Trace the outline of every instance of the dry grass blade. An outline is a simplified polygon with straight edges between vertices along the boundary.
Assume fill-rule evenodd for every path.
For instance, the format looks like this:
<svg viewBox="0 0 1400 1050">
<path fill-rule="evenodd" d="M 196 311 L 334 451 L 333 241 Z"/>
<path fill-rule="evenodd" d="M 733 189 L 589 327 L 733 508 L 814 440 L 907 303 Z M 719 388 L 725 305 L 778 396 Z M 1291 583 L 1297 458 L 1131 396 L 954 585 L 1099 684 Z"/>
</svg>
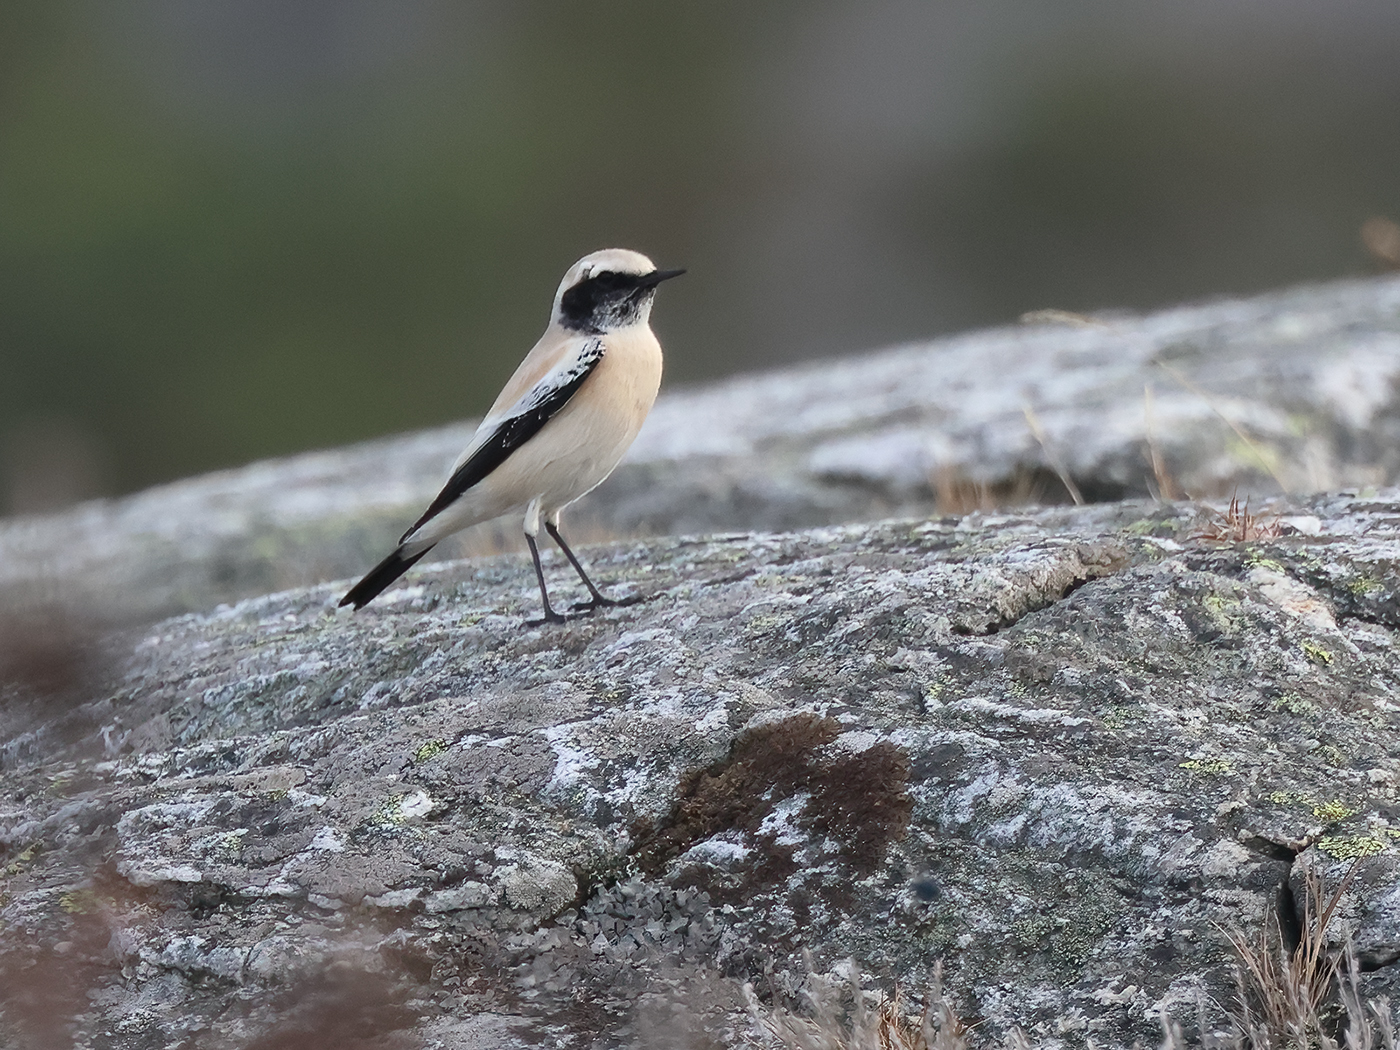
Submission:
<svg viewBox="0 0 1400 1050">
<path fill-rule="evenodd" d="M 1247 502 L 1242 506 L 1237 496 L 1231 498 L 1227 511 L 1223 514 L 1208 508 L 1204 508 L 1205 519 L 1191 535 L 1190 539 L 1211 542 L 1229 543 L 1248 542 L 1277 539 L 1282 535 L 1282 524 L 1276 515 L 1272 520 L 1265 520 L 1251 513 Z"/>
<path fill-rule="evenodd" d="M 1030 406 L 1026 405 L 1023 410 L 1028 426 L 1042 449 L 1048 464 L 1059 478 L 1072 499 L 1075 505 L 1084 505 L 1085 501 L 1077 485 L 1074 481 L 1065 465 L 1051 444 L 1036 414 Z"/>
<path fill-rule="evenodd" d="M 1064 325 L 1078 327 L 1089 327 L 1114 329 L 1113 325 L 1107 322 L 1082 313 L 1052 308 L 1045 308 L 1026 312 L 1020 315 L 1019 322 L 1024 325 Z"/>
<path fill-rule="evenodd" d="M 1186 389 L 1202 399 L 1205 403 L 1221 420 L 1225 422 L 1256 459 L 1263 468 L 1278 484 L 1283 493 L 1288 494 L 1290 490 L 1287 484 L 1277 472 L 1270 460 L 1256 442 L 1248 436 L 1240 426 L 1226 414 L 1211 395 L 1189 379 L 1181 372 L 1160 360 L 1153 360 L 1155 364 Z"/>
<path fill-rule="evenodd" d="M 1144 408 L 1145 430 L 1149 462 L 1152 468 L 1157 490 L 1152 494 L 1156 500 L 1170 502 L 1180 499 L 1182 495 L 1168 469 L 1155 439 L 1153 413 L 1153 391 L 1150 383 L 1144 383 Z"/>
<path fill-rule="evenodd" d="M 943 516 L 960 516 L 977 511 L 988 512 L 998 509 L 998 501 L 990 486 L 985 482 L 968 477 L 952 467 L 944 465 L 935 472 L 932 479 L 936 497 L 936 513 Z"/>
<path fill-rule="evenodd" d="M 1185 389 L 1199 397 L 1234 433 L 1285 494 L 1291 490 L 1261 447 L 1221 408 L 1216 399 L 1178 370 L 1158 358 L 1151 361 Z M 1113 324 L 1084 314 L 1056 309 L 1041 309 L 1022 314 L 1018 320 L 1025 325 L 1059 325 L 1100 328 L 1115 332 L 1122 332 Z M 1147 398 L 1149 451 L 1159 490 L 1164 498 L 1170 499 L 1171 484 L 1151 436 L 1151 395 L 1148 389 Z M 1077 491 L 1054 459 L 1031 410 L 1026 408 L 1027 419 L 1056 471 L 1074 495 Z M 1390 245 L 1388 234 L 1379 240 Z M 1083 500 L 1076 497 L 1075 502 L 1079 504 Z"/>
</svg>

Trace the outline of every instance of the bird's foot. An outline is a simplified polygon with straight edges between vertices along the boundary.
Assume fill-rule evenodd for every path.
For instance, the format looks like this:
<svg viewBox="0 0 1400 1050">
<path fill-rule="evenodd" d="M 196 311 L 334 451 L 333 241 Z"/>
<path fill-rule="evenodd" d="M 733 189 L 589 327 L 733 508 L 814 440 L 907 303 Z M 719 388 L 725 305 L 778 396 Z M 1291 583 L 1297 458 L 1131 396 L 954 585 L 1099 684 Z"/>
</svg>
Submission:
<svg viewBox="0 0 1400 1050">
<path fill-rule="evenodd" d="M 623 607 L 638 604 L 646 600 L 646 596 L 640 595 L 634 595 L 618 599 L 611 599 L 599 595 L 587 602 L 574 604 L 571 608 L 572 613 L 584 615 L 592 612 L 601 607 Z"/>
<path fill-rule="evenodd" d="M 525 626 L 529 628 L 541 627 L 547 624 L 558 625 L 566 623 L 571 618 L 555 611 L 551 608 L 546 608 L 544 616 L 536 620 L 529 620 L 525 621 Z"/>
</svg>

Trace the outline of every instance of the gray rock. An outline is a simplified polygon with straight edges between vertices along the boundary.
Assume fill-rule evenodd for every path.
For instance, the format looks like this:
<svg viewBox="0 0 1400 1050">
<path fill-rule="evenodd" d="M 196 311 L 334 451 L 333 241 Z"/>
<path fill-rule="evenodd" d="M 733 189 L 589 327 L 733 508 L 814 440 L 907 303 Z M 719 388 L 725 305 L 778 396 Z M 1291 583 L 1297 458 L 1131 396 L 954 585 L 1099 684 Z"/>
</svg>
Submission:
<svg viewBox="0 0 1400 1050">
<path fill-rule="evenodd" d="M 572 533 L 581 540 L 757 528 L 773 530 L 1028 502 L 1068 501 L 1057 463 L 1091 502 L 1145 495 L 1154 484 L 1149 435 L 1164 469 L 1162 483 L 1198 497 L 1317 491 L 1400 483 L 1400 416 L 1393 385 L 1400 368 L 1400 277 L 1342 282 L 1136 316 L 1107 315 L 1092 325 L 1051 323 L 979 332 L 664 394 L 624 466 L 571 514 Z M 461 425 L 225 471 L 47 517 L 0 521 L 0 590 L 75 600 L 103 621 L 146 620 L 275 590 L 357 575 L 378 560 L 436 490 L 472 428 Z M 518 522 L 484 528 L 439 548 L 443 559 L 515 548 Z"/>
<path fill-rule="evenodd" d="M 525 626 L 538 601 L 529 567 L 515 556 L 435 565 L 359 614 L 336 612 L 337 584 L 297 589 L 173 618 L 101 641 L 104 673 L 38 698 L 38 678 L 8 686 L 0 793 L 0 1043 L 123 1048 L 306 1045 L 380 1035 L 423 1046 L 672 1045 L 744 1031 L 743 981 L 766 999 L 794 1003 L 815 973 L 857 974 L 867 985 L 921 990 L 940 958 L 953 1004 L 989 1038 L 1019 1025 L 1041 1044 L 1123 1046 L 1157 1039 L 1164 1014 L 1193 1029 L 1200 1000 L 1212 1025 L 1234 994 L 1225 929 L 1257 930 L 1313 864 L 1329 879 L 1358 851 L 1371 854 L 1349 886 L 1345 924 L 1382 992 L 1400 954 L 1398 835 L 1400 494 L 1327 496 L 1292 504 L 1283 536 L 1232 545 L 1203 541 L 1193 508 L 1144 502 L 614 544 L 587 552 L 603 581 L 649 600 L 550 628 Z"/>
</svg>

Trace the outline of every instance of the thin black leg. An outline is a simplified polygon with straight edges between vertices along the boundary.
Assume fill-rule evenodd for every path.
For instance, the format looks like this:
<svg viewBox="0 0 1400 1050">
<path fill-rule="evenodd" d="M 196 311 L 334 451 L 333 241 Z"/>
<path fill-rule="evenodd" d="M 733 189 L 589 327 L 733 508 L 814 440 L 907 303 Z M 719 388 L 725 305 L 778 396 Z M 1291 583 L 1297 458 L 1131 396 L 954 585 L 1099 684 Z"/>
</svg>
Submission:
<svg viewBox="0 0 1400 1050">
<path fill-rule="evenodd" d="M 544 610 L 544 619 L 539 622 L 564 623 L 566 618 L 553 610 L 548 595 L 540 557 L 534 536 L 526 532 L 526 537 L 533 561 L 541 594 Z"/>
<path fill-rule="evenodd" d="M 565 541 L 556 525 L 546 521 L 545 529 L 560 548 L 576 571 L 592 597 L 591 602 L 575 606 L 576 611 L 590 610 L 602 606 L 630 605 L 635 603 L 641 599 L 637 597 L 618 600 L 605 597 L 592 582 L 578 559 Z"/>
<path fill-rule="evenodd" d="M 590 579 L 579 561 L 565 541 L 557 526 L 547 521 L 545 527 L 550 536 L 555 541 L 578 574 L 591 595 L 595 605 L 611 605 L 616 603 L 602 595 Z"/>
</svg>

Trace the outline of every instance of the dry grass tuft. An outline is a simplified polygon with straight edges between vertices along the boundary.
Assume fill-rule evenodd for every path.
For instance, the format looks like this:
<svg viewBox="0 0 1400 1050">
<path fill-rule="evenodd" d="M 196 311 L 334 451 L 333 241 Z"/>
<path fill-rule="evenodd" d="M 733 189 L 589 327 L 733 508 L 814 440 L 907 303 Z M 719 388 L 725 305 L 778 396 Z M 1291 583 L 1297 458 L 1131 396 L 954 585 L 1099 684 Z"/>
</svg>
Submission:
<svg viewBox="0 0 1400 1050">
<path fill-rule="evenodd" d="M 1290 951 L 1285 944 L 1277 916 L 1270 913 L 1253 941 L 1237 931 L 1225 931 L 1239 959 L 1236 1024 L 1251 1046 L 1314 1047 L 1325 1034 L 1320 1014 L 1332 991 L 1337 974 L 1338 961 L 1328 949 L 1328 930 L 1341 898 L 1356 869 L 1355 864 L 1343 882 L 1328 900 L 1319 877 L 1310 870 L 1305 878 L 1304 911 L 1298 945 Z"/>
<path fill-rule="evenodd" d="M 1222 514 L 1209 508 L 1202 508 L 1203 519 L 1191 534 L 1190 539 L 1201 541 L 1225 543 L 1245 542 L 1278 539 L 1282 534 L 1282 525 L 1277 515 L 1268 521 L 1254 514 L 1249 510 L 1247 501 L 1242 507 L 1237 496 L 1232 498 L 1226 512 Z"/>
<path fill-rule="evenodd" d="M 1400 225 L 1388 218 L 1378 215 L 1374 215 L 1365 220 L 1360 229 L 1360 238 L 1364 247 L 1377 265 L 1384 269 L 1393 270 L 1400 270 Z"/>
<path fill-rule="evenodd" d="M 971 478 L 952 467 L 943 466 L 936 471 L 932 479 L 936 495 L 935 513 L 940 516 L 961 516 L 978 511 L 991 512 L 998 509 L 999 501 L 992 488 L 988 483 Z"/>
<path fill-rule="evenodd" d="M 1344 895 L 1359 871 L 1362 858 L 1356 859 L 1334 891 L 1328 895 L 1320 877 L 1309 869 L 1304 877 L 1304 907 L 1296 947 L 1288 948 L 1276 916 L 1270 916 L 1253 941 L 1236 931 L 1225 931 L 1238 957 L 1236 1011 L 1231 1014 L 1235 1048 L 1249 1050 L 1395 1050 L 1395 1035 L 1389 1002 L 1383 998 L 1364 1003 L 1359 986 L 1359 968 L 1348 943 L 1345 952 L 1330 951 L 1328 932 Z"/>
<path fill-rule="evenodd" d="M 944 465 L 931 473 L 929 480 L 935 494 L 935 515 L 941 517 L 959 517 L 976 512 L 990 513 L 1053 502 L 1049 497 L 1062 488 L 1062 483 L 1051 471 L 1019 468 L 1011 477 L 990 482 L 972 478 L 955 466 Z"/>
<path fill-rule="evenodd" d="M 52 603 L 0 604 L 0 688 L 7 687 L 27 698 L 39 697 L 47 701 L 68 697 L 88 686 L 94 670 L 95 631 L 68 608 Z"/>
<path fill-rule="evenodd" d="M 1346 977 L 1339 982 L 1339 996 L 1347 1014 L 1345 1041 L 1346 1050 L 1396 1050 L 1396 1034 L 1389 1000 L 1385 997 L 1363 1002 L 1358 983 L 1359 967 L 1348 949 L 1345 969 Z"/>
<path fill-rule="evenodd" d="M 1084 506 L 1085 500 L 1078 486 L 1070 474 L 1067 466 L 1046 433 L 1037 415 L 1029 404 L 1023 406 L 1023 413 L 1029 429 L 1039 445 L 1047 463 L 1059 479 L 1075 505 Z"/>
</svg>

